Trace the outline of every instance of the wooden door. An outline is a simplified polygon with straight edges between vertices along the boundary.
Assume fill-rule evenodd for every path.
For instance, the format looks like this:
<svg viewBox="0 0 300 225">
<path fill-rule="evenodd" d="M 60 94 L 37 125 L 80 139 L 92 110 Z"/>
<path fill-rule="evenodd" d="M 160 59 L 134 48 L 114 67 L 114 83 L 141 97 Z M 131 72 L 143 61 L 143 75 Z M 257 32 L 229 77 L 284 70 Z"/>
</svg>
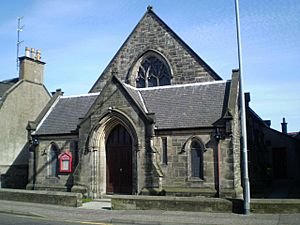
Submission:
<svg viewBox="0 0 300 225">
<path fill-rule="evenodd" d="M 273 175 L 275 179 L 283 179 L 287 178 L 287 158 L 286 149 L 284 148 L 274 148 L 272 152 L 273 162 Z"/>
<path fill-rule="evenodd" d="M 132 194 L 132 144 L 130 135 L 127 131 L 123 126 L 119 124 L 112 130 L 108 137 L 106 147 L 107 173 L 106 178 L 107 176 L 107 193 Z"/>
</svg>

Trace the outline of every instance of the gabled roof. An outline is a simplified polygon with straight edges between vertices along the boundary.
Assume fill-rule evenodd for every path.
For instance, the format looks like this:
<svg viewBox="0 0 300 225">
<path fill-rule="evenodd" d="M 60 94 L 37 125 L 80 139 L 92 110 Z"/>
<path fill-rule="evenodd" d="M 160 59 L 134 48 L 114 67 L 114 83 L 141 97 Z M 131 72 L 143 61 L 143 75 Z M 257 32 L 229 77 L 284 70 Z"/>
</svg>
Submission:
<svg viewBox="0 0 300 225">
<path fill-rule="evenodd" d="M 192 55 L 195 59 L 209 71 L 211 76 L 216 80 L 222 80 L 222 78 L 206 63 L 199 55 L 194 52 L 192 48 L 183 41 L 168 25 L 156 14 L 154 12 L 152 9 L 152 7 L 148 7 L 147 11 L 144 16 L 143 18 L 145 17 L 147 13 L 152 15 L 154 19 L 158 21 L 171 35 L 172 36 Z"/>
<path fill-rule="evenodd" d="M 230 85 L 230 81 L 214 81 L 216 82 L 197 83 L 181 85 L 172 85 L 149 88 L 142 88 L 138 89 L 125 84 L 127 90 L 136 99 L 137 103 L 141 105 L 149 112 L 155 114 L 156 122 L 155 126 L 159 129 L 172 129 L 185 128 L 208 127 L 213 126 L 213 123 L 220 119 L 223 115 L 227 106 L 227 104 Z M 140 95 L 143 98 L 139 98 Z"/>
<path fill-rule="evenodd" d="M 274 129 L 267 125 L 265 121 L 252 109 L 249 107 L 246 108 L 248 114 L 249 112 L 249 114 L 255 121 L 261 125 L 262 125 L 262 127 L 271 131 L 282 136 L 284 136 L 294 140 L 294 141 L 297 140 L 297 137 L 292 137 L 294 136 L 289 135 L 289 133 L 284 133 Z"/>
<path fill-rule="evenodd" d="M 88 94 L 84 95 L 60 97 L 57 100 L 52 106 L 38 125 L 34 135 L 63 134 L 69 134 L 76 131 L 79 120 L 79 118 L 83 118 L 92 105 L 100 93 L 94 93 L 92 94 Z"/>
<path fill-rule="evenodd" d="M 298 132 L 291 132 L 287 133 L 288 135 L 295 138 L 295 137 L 299 136 L 300 138 L 300 131 Z"/>
<path fill-rule="evenodd" d="M 11 88 L 14 84 L 18 82 L 20 80 L 17 78 L 12 78 L 14 79 L 5 80 L 0 82 L 0 98 L 2 98 L 6 91 Z"/>
<path fill-rule="evenodd" d="M 162 19 L 152 10 L 152 7 L 148 7 L 146 12 L 122 45 L 104 70 L 99 77 L 92 87 L 89 92 L 101 91 L 105 82 L 111 74 L 109 71 L 117 64 L 118 66 L 118 60 L 122 61 L 119 57 L 123 57 L 124 52 L 134 52 L 135 47 L 138 49 L 143 49 L 143 53 L 149 50 L 158 50 L 162 47 L 158 44 L 153 46 L 147 44 L 143 42 L 140 43 L 135 40 L 141 35 L 143 40 L 148 38 L 154 35 L 157 35 L 155 30 L 151 31 L 151 33 L 148 31 L 139 31 L 139 28 L 146 24 L 151 28 L 151 23 L 147 20 L 151 17 L 151 21 L 154 21 L 160 25 L 161 30 L 165 31 L 172 40 L 174 40 L 184 49 L 185 53 L 189 54 L 194 60 L 198 64 L 202 67 L 204 71 L 208 73 L 211 78 L 215 80 L 223 80 L 202 58 L 194 52 L 192 48 L 187 45 Z M 121 75 L 126 75 L 127 71 L 119 71 Z M 120 80 L 124 81 L 128 78 L 125 77 Z M 138 56 L 136 54 L 133 58 Z M 132 62 L 128 64 L 130 66 Z"/>
</svg>

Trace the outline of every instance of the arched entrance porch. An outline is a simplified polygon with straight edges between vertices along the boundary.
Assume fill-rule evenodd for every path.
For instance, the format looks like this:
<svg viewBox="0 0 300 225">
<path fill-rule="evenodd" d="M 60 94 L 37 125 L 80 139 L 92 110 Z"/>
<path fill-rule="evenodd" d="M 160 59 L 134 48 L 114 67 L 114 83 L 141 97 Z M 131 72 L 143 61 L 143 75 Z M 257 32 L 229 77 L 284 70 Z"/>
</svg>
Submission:
<svg viewBox="0 0 300 225">
<path fill-rule="evenodd" d="M 135 194 L 137 191 L 137 159 L 138 141 L 135 128 L 134 128 L 133 123 L 127 116 L 120 112 L 116 111 L 111 111 L 102 118 L 98 124 L 92 131 L 89 142 L 89 148 L 92 154 L 91 175 L 92 179 L 91 186 L 91 196 L 98 198 L 106 194 L 112 194 L 116 193 L 127 194 Z"/>
</svg>

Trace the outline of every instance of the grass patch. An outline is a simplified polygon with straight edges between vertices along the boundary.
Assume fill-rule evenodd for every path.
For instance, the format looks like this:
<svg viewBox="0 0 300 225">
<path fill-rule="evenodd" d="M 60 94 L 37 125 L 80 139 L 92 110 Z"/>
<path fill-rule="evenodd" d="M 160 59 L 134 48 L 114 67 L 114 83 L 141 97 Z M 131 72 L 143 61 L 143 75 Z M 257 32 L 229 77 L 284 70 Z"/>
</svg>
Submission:
<svg viewBox="0 0 300 225">
<path fill-rule="evenodd" d="M 92 200 L 92 198 L 87 198 L 89 197 L 85 198 L 82 198 L 82 203 L 85 203 L 93 201 Z"/>
</svg>

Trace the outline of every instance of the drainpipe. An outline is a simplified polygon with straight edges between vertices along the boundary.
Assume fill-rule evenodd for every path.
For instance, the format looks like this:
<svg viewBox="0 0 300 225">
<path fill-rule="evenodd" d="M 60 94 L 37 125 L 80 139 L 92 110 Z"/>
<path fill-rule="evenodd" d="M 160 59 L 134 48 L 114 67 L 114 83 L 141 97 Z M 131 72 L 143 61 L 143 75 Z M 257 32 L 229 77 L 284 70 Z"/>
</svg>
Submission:
<svg viewBox="0 0 300 225">
<path fill-rule="evenodd" d="M 37 137 L 33 137 L 31 147 L 31 151 L 33 159 L 32 166 L 32 190 L 36 189 L 35 188 L 37 172 L 37 155 L 36 153 L 37 147 L 39 144 L 39 139 Z"/>
<path fill-rule="evenodd" d="M 215 138 L 217 142 L 217 173 L 218 181 L 217 179 L 218 184 L 217 189 L 218 187 L 218 197 L 221 197 L 221 179 L 220 162 L 220 145 L 221 135 L 219 129 L 220 128 L 217 128 L 215 136 Z"/>
</svg>

